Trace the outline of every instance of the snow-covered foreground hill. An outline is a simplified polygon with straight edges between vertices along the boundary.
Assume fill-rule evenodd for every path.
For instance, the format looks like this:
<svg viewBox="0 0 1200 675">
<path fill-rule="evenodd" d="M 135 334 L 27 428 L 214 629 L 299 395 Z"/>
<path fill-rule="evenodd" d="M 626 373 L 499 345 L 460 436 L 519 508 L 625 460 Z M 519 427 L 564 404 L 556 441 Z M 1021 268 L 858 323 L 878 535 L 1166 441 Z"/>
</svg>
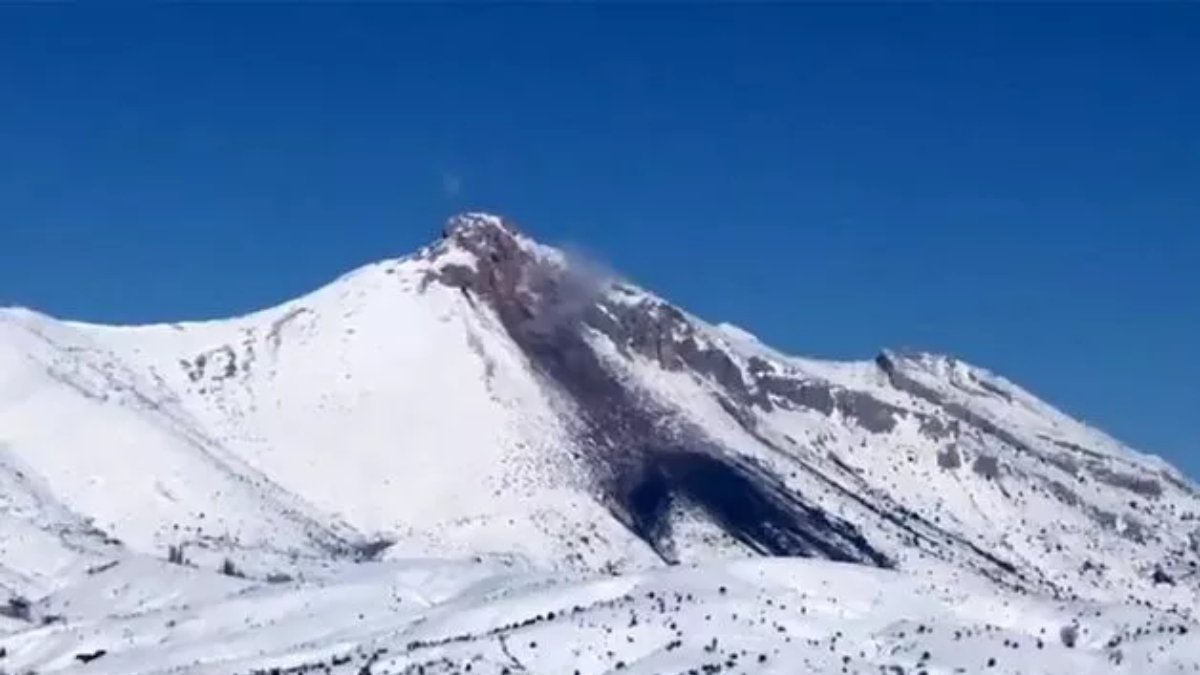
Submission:
<svg viewBox="0 0 1200 675">
<path fill-rule="evenodd" d="M 74 671 L 120 675 L 178 672 L 225 674 L 252 673 L 643 673 L 1127 673 L 1139 675 L 1194 672 L 1200 650 L 1195 624 L 1174 614 L 1143 608 L 1049 601 L 970 584 L 951 586 L 894 572 L 823 561 L 778 558 L 671 568 L 618 576 L 536 573 L 482 563 L 416 562 L 351 565 L 307 582 L 257 583 L 159 562 L 131 560 L 86 575 L 38 605 L 37 612 L 57 612 L 63 620 L 1 639 L 12 673 Z"/>
<path fill-rule="evenodd" d="M 468 658 L 500 640 L 471 633 L 442 645 L 425 645 L 420 629 L 509 612 L 488 587 L 529 601 L 538 582 L 562 598 L 637 584 L 666 590 L 711 581 L 728 592 L 691 591 L 715 611 L 680 605 L 678 625 L 718 621 L 727 638 L 776 648 L 758 668 L 785 668 L 854 641 L 857 651 L 832 671 L 892 664 L 914 671 L 981 655 L 967 634 L 970 622 L 990 622 L 1018 632 L 1045 615 L 1044 664 L 1018 646 L 994 667 L 1019 672 L 1152 672 L 1137 650 L 1155 654 L 1154 669 L 1191 656 L 1186 636 L 1165 631 L 1191 625 L 1200 596 L 1200 491 L 1174 468 L 1067 416 L 1001 377 L 947 356 L 887 351 L 861 362 L 832 362 L 784 356 L 735 326 L 707 323 L 648 292 L 531 240 L 497 217 L 469 213 L 452 219 L 438 240 L 410 256 L 365 266 L 304 297 L 246 316 L 220 321 L 117 327 L 61 321 L 27 309 L 0 309 L 0 608 L 1 669 L 82 668 L 126 672 L 170 658 L 243 660 L 247 670 L 317 651 L 385 652 L 374 672 L 404 672 L 404 658 Z M 549 631 L 519 665 L 478 663 L 474 671 L 605 672 L 617 664 L 671 672 L 637 650 L 605 662 L 573 651 L 601 644 L 560 614 L 514 633 Z M 828 578 L 841 605 L 818 619 L 785 602 L 796 629 L 842 631 L 838 647 L 810 643 L 766 624 L 743 625 L 751 610 L 716 610 L 724 602 L 775 612 L 765 599 Z M 921 606 L 931 611 L 928 665 L 902 661 L 909 644 L 879 626 Z M 1056 632 L 1081 612 L 1094 637 L 1064 651 Z M 389 605 L 388 594 L 420 592 L 407 574 L 436 580 L 444 595 Z M 1153 630 L 1104 647 L 1121 616 Z M 879 589 L 879 607 L 864 618 L 850 611 L 866 588 Z M 625 614 L 611 634 L 646 645 Z M 962 624 L 958 644 L 937 645 L 955 623 Z M 681 657 L 696 645 L 686 640 L 660 658 Z M 73 656 L 96 649 L 109 653 L 85 665 Z M 834 561 L 842 566 L 796 560 L 763 562 L 765 556 Z M 412 559 L 479 561 L 413 564 Z"/>
</svg>

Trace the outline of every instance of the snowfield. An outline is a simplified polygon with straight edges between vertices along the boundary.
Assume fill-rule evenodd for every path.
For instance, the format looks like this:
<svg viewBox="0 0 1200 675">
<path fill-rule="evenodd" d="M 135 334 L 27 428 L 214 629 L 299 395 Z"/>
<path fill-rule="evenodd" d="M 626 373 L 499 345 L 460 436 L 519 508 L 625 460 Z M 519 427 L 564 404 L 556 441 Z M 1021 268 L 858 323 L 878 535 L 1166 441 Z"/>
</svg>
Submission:
<svg viewBox="0 0 1200 675">
<path fill-rule="evenodd" d="M 488 563 L 419 561 L 351 565 L 309 580 L 271 584 L 239 580 L 207 571 L 133 558 L 75 579 L 68 589 L 42 600 L 37 609 L 64 618 L 4 638 L 10 672 L 80 672 L 113 674 L 322 672 L 425 673 L 799 673 L 1173 673 L 1194 672 L 1200 650 L 1193 623 L 1174 614 L 1142 608 L 1054 602 L 977 587 L 954 588 L 892 572 L 823 561 L 774 558 L 671 568 L 620 576 L 538 573 Z"/>
<path fill-rule="evenodd" d="M 832 362 L 783 355 L 735 325 L 707 323 L 651 293 L 531 240 L 494 215 L 466 214 L 451 220 L 437 241 L 409 256 L 365 266 L 304 297 L 246 316 L 221 321 L 118 327 L 62 321 L 24 308 L 0 309 L 0 672 L 5 673 L 564 673 L 1174 673 L 1200 670 L 1195 617 L 1200 594 L 1200 491 L 1175 468 L 1071 418 L 1000 376 L 948 356 L 884 351 L 870 361 Z"/>
</svg>

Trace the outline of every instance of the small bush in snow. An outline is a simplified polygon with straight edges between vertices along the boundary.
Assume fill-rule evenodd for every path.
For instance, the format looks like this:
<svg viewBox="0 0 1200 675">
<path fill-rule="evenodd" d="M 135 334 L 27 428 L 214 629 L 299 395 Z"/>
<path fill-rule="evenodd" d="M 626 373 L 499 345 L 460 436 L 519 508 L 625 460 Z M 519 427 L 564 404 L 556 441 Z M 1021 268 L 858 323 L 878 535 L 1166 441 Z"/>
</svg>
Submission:
<svg viewBox="0 0 1200 675">
<path fill-rule="evenodd" d="M 31 621 L 31 604 L 28 599 L 19 595 L 10 598 L 5 605 L 0 605 L 0 615 L 19 620 L 26 621 Z"/>
<path fill-rule="evenodd" d="M 230 558 L 225 558 L 222 563 L 219 569 L 219 572 L 224 575 L 233 577 L 244 578 L 245 576 L 235 565 Z"/>
<path fill-rule="evenodd" d="M 1074 648 L 1078 639 L 1078 628 L 1072 624 L 1064 627 L 1060 630 L 1060 637 L 1063 645 L 1069 648 Z"/>
</svg>

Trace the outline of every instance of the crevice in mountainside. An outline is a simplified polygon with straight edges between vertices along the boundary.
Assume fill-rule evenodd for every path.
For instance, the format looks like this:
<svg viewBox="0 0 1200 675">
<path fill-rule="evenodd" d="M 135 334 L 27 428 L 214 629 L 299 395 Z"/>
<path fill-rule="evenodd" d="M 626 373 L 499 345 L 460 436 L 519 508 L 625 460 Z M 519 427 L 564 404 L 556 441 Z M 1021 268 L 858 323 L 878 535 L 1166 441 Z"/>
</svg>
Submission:
<svg viewBox="0 0 1200 675">
<path fill-rule="evenodd" d="M 833 517 L 789 491 L 777 477 L 737 460 L 694 428 L 670 429 L 664 423 L 672 414 L 633 392 L 605 366 L 586 339 L 587 318 L 595 312 L 603 282 L 573 275 L 571 268 L 543 259 L 523 248 L 510 227 L 491 222 L 459 221 L 447 228 L 447 240 L 473 254 L 475 265 L 445 264 L 436 272 L 436 280 L 454 288 L 465 288 L 488 301 L 508 333 L 542 375 L 573 400 L 585 428 L 579 439 L 614 515 L 669 562 L 673 557 L 669 515 L 672 502 L 683 498 L 751 550 L 766 554 L 815 557 L 889 567 L 889 559 L 869 543 L 852 524 Z"/>
</svg>

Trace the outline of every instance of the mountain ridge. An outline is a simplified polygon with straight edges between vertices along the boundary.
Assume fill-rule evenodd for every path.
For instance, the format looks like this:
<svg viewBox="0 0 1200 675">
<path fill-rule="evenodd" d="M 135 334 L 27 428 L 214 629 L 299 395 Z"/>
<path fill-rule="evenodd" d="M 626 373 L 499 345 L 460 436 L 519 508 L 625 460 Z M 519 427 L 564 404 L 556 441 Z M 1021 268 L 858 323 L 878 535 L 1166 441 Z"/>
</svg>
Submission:
<svg viewBox="0 0 1200 675">
<path fill-rule="evenodd" d="M 959 672 L 1171 674 L 1195 671 L 1199 651 L 1200 491 L 1176 469 L 1070 417 L 999 375 L 949 356 L 887 350 L 863 361 L 828 361 L 784 355 L 737 326 L 709 323 L 624 279 L 531 239 L 499 217 L 475 213 L 451 218 L 436 241 L 407 256 L 364 265 L 301 297 L 231 319 L 118 327 L 57 320 L 30 310 L 0 308 L 0 670 L 16 673 L 376 674 L 660 673 Z"/>
<path fill-rule="evenodd" d="M 421 247 L 414 253 L 367 263 L 354 268 L 319 286 L 318 290 L 350 280 L 357 274 L 374 267 L 402 262 L 411 258 L 427 255 L 426 251 L 453 237 L 456 230 L 469 230 L 473 227 L 493 228 L 506 236 L 536 247 L 545 255 L 556 257 L 565 264 L 569 260 L 572 265 L 587 265 L 594 270 L 597 266 L 571 257 L 567 253 L 538 243 L 525 235 L 510 219 L 483 211 L 468 211 L 449 218 L 443 228 L 439 240 Z M 882 347 L 873 355 L 855 359 L 827 359 L 815 356 L 800 356 L 787 354 L 771 347 L 745 327 L 726 322 L 711 327 L 742 343 L 760 346 L 777 358 L 827 365 L 860 365 L 869 361 L 876 363 L 899 356 L 949 363 L 963 363 L 971 370 L 991 378 L 999 378 L 994 373 L 948 352 L 934 352 L 912 347 Z M 305 293 L 299 297 L 228 316 L 191 320 L 114 323 L 60 319 L 31 307 L 18 305 L 0 306 L 0 312 L 50 319 L 86 330 L 97 331 L 123 331 L 169 326 L 181 328 L 249 319 L 295 305 L 311 293 Z M 1175 470 L 1174 465 L 1158 455 L 1135 449 L 1114 440 L 1146 461 L 1159 462 L 1164 468 Z M 615 282 L 620 278 L 606 269 L 601 275 Z M 661 297 L 638 287 L 638 292 L 665 302 Z M 691 321 L 704 323 L 701 319 L 685 312 Z M 1087 424 L 1094 431 L 1104 433 L 1099 427 Z M 1045 404 L 1056 411 L 1057 405 Z M 1022 388 L 1023 393 L 1033 396 Z M 1015 384 L 1005 380 L 1011 387 Z"/>
<path fill-rule="evenodd" d="M 408 256 L 365 265 L 302 297 L 232 319 L 123 327 L 58 321 L 28 310 L 0 309 L 0 416 L 0 440 L 58 499 L 109 538 L 150 554 L 183 545 L 214 559 L 230 555 L 263 575 L 294 557 L 352 556 L 380 540 L 394 543 L 387 555 L 515 555 L 533 565 L 626 569 L 731 556 L 771 554 L 811 556 L 933 573 L 966 573 L 1030 593 L 1120 599 L 1126 584 L 1147 602 L 1171 602 L 1163 579 L 1191 575 L 1200 541 L 1194 522 L 1200 503 L 1194 484 L 1160 458 L 1143 455 L 1061 413 L 1007 380 L 948 356 L 882 350 L 874 360 L 833 362 L 783 355 L 741 329 L 711 325 L 645 290 L 530 239 L 501 217 L 471 212 L 449 220 L 440 239 Z M 74 410 L 76 430 L 19 422 L 57 417 Z M 79 466 L 79 447 L 100 447 L 100 457 Z"/>
</svg>

